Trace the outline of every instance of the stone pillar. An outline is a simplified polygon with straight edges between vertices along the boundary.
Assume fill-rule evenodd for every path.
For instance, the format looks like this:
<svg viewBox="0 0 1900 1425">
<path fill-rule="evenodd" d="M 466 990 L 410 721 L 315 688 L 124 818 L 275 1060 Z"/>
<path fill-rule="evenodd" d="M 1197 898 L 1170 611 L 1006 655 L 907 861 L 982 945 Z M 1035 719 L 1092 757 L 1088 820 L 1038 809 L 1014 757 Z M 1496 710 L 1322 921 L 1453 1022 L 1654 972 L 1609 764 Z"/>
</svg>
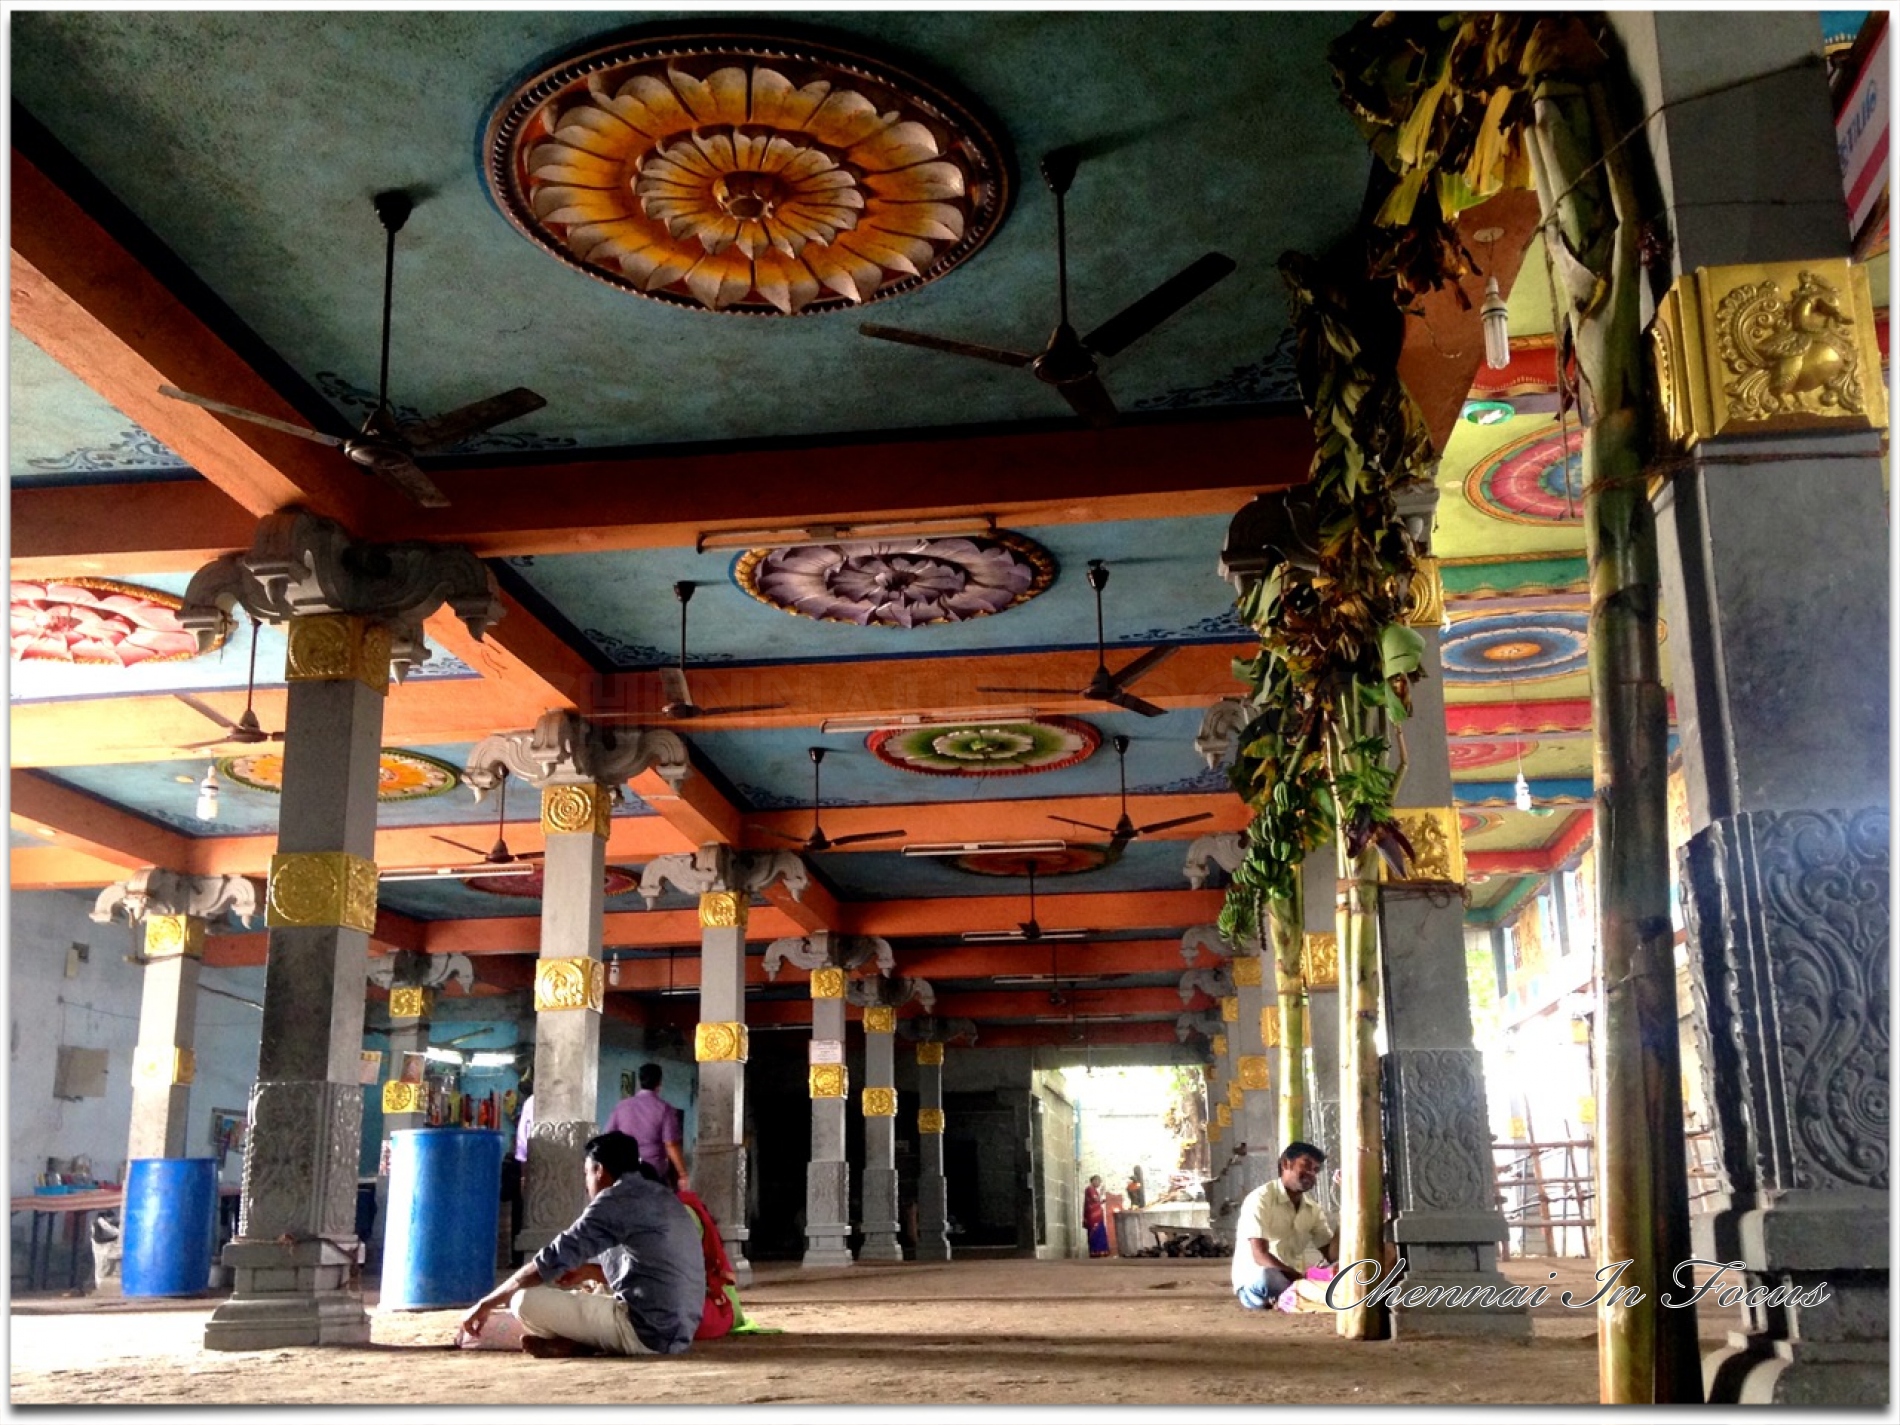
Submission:
<svg viewBox="0 0 1900 1425">
<path fill-rule="evenodd" d="M 1338 1226 L 1340 1205 L 1332 1174 L 1340 1167 L 1339 1085 L 1341 1076 L 1338 997 L 1338 947 L 1336 927 L 1336 853 L 1328 846 L 1313 851 L 1301 865 L 1305 932 L 1302 947 L 1302 974 L 1307 994 L 1308 1088 L 1306 1138 L 1326 1154 L 1326 1165 L 1316 1195 L 1329 1221 Z"/>
<path fill-rule="evenodd" d="M 945 1046 L 941 1041 L 918 1042 L 916 1054 L 919 1099 L 918 1120 L 919 1161 L 917 1195 L 917 1261 L 947 1261 L 953 1256 L 948 1236 L 947 1190 L 944 1163 L 943 1069 Z"/>
<path fill-rule="evenodd" d="M 1245 1155 L 1234 1161 L 1229 1193 L 1237 1205 L 1253 1189 L 1272 1176 L 1279 1151 L 1275 1064 L 1280 1039 L 1278 1005 L 1274 990 L 1270 955 L 1262 954 L 1257 947 L 1235 947 L 1229 968 L 1234 983 L 1238 1017 L 1229 1030 L 1234 1054 L 1234 1074 L 1240 1100 L 1235 1109 L 1236 1147 L 1245 1144 Z"/>
<path fill-rule="evenodd" d="M 720 1226 L 740 1287 L 751 1284 L 751 1264 L 743 1252 L 750 1235 L 747 1220 L 747 1167 L 744 1134 L 744 1088 L 748 1043 L 745 1021 L 745 945 L 751 895 L 781 877 L 796 896 L 809 881 L 803 864 L 791 853 L 740 854 L 713 843 L 692 854 L 655 857 L 643 870 L 640 889 L 650 904 L 656 903 L 663 881 L 698 897 L 701 938 L 700 1020 L 695 1030 L 695 1055 L 698 1065 L 698 1123 L 692 1170 L 694 1188 Z"/>
<path fill-rule="evenodd" d="M 425 1053 L 429 1043 L 434 992 L 416 981 L 418 965 L 426 968 L 428 957 L 405 951 L 398 954 L 402 964 L 393 968 L 402 979 L 391 979 L 388 1007 L 390 1021 L 388 1075 L 381 1086 L 382 1132 L 377 1174 L 378 1217 L 367 1255 L 369 1261 L 381 1260 L 381 1245 L 387 1226 L 384 1210 L 387 1203 L 391 1134 L 426 1127 L 427 1118 L 424 1084 L 403 1081 L 408 1055 Z"/>
<path fill-rule="evenodd" d="M 895 1162 L 895 1119 L 897 1108 L 894 1069 L 895 1008 L 884 1005 L 866 1005 L 862 1019 L 865 1036 L 866 1083 L 860 1096 L 864 1123 L 865 1161 L 861 1173 L 861 1229 L 860 1260 L 903 1261 L 903 1252 L 897 1236 L 898 1183 Z"/>
<path fill-rule="evenodd" d="M 1507 1235 L 1496 1192 L 1482 1058 L 1473 1041 L 1464 947 L 1463 860 L 1459 821 L 1452 794 L 1439 645 L 1444 602 L 1436 562 L 1424 559 L 1409 621 L 1424 643 L 1405 736 L 1410 761 L 1397 793 L 1396 816 L 1415 852 L 1404 880 L 1389 878 L 1381 896 L 1381 937 L 1386 979 L 1384 1013 L 1387 1047 L 1383 1065 L 1394 1238 L 1405 1264 L 1404 1287 L 1509 1287 L 1497 1268 L 1497 1245 Z M 1450 1307 L 1393 1307 L 1393 1333 L 1530 1335 L 1528 1311 Z M 1401 498 L 1400 510 L 1429 524 L 1436 491 Z"/>
<path fill-rule="evenodd" d="M 1728 1344 L 1703 1362 L 1709 1403 L 1885 1405 L 1889 1327 L 1889 524 L 1878 437 L 1888 412 L 1865 273 L 1843 262 L 1849 246 L 1832 116 L 1811 15 L 1625 13 L 1614 18 L 1646 112 L 1690 94 L 1711 96 L 1665 107 L 1647 129 L 1673 249 L 1652 337 L 1671 459 L 1667 481 L 1654 490 L 1667 640 L 1693 835 L 1681 858 L 1695 1017 L 1721 1164 L 1721 1192 L 1694 1205 L 1695 1253 L 1740 1264 L 1746 1287 L 1830 1288 L 1826 1302 L 1743 1306 Z M 1705 1323 L 1723 1309 L 1712 1294 L 1697 1306 Z"/>
<path fill-rule="evenodd" d="M 375 923 L 377 874 L 373 859 L 383 711 L 392 662 L 401 670 L 427 656 L 421 622 L 446 600 L 477 638 L 502 612 L 491 575 L 467 550 L 419 544 L 354 545 L 340 525 L 289 509 L 262 520 L 252 550 L 212 561 L 191 580 L 178 618 L 207 647 L 239 603 L 258 618 L 288 623 L 287 703 L 279 835 L 265 896 L 269 940 L 260 1056 L 252 1097 L 238 1236 L 223 1252 L 236 1286 L 205 1327 L 207 1349 L 244 1349 L 367 1342 L 368 1322 L 355 1281 L 362 1254 L 354 1229 L 362 1108 L 360 1065 L 368 936 Z"/>
<path fill-rule="evenodd" d="M 208 923 L 230 909 L 247 924 L 256 909 L 256 889 L 250 881 L 234 876 L 189 876 L 157 868 L 147 868 L 101 892 L 89 917 L 103 923 L 121 908 L 130 922 L 142 927 L 144 970 L 138 1034 L 132 1069 L 132 1102 L 127 1159 L 187 1157 L 187 1109 L 195 1068 L 194 1045 L 198 981 Z"/>
<path fill-rule="evenodd" d="M 1236 1069 L 1239 1010 L 1231 968 L 1224 958 L 1232 952 L 1209 927 L 1194 927 L 1183 935 L 1182 956 L 1192 962 L 1201 948 L 1223 957 L 1223 964 L 1210 968 L 1191 968 L 1182 975 L 1179 990 L 1185 1004 L 1199 994 L 1215 1001 L 1218 1027 L 1210 1036 L 1211 1062 L 1206 1072 L 1208 1128 L 1210 1156 L 1206 1194 L 1210 1207 L 1210 1221 L 1216 1235 L 1224 1235 L 1237 1212 L 1240 1197 L 1231 1190 L 1240 1177 L 1234 1166 L 1234 1150 L 1246 1141 L 1236 1125 L 1236 1108 L 1243 1096 Z"/>
<path fill-rule="evenodd" d="M 598 1130 L 599 1041 L 606 973 L 601 954 L 606 843 L 611 833 L 612 806 L 624 781 L 652 767 L 677 786 L 689 766 L 685 747 L 675 734 L 658 730 L 597 728 L 569 710 L 544 713 L 532 730 L 485 737 L 470 753 L 464 777 L 479 798 L 513 774 L 540 790 L 544 850 L 539 952 L 535 980 L 534 1114 L 524 1188 L 524 1219 L 515 1236 L 516 1249 L 533 1254 L 576 1218 L 586 1201 L 582 1163 L 585 1144 Z"/>
<path fill-rule="evenodd" d="M 812 1109 L 811 1152 L 806 1181 L 806 1248 L 801 1264 L 808 1268 L 850 1266 L 854 1260 L 849 1245 L 849 1168 L 846 1150 L 846 1107 L 849 1091 L 845 1052 L 845 1011 L 846 971 L 834 965 L 811 970 L 812 1030 L 809 1071 L 809 1089 Z M 832 938 L 820 931 L 810 938 L 815 942 Z"/>
</svg>

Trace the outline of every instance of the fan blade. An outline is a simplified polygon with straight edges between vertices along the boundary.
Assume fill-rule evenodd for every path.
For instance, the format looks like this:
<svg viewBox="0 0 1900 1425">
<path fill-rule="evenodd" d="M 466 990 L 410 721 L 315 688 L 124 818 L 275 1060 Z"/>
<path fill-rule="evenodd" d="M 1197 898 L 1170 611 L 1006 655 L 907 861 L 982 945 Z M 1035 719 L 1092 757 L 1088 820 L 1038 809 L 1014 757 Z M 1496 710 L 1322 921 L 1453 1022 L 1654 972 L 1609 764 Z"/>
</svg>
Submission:
<svg viewBox="0 0 1900 1425">
<path fill-rule="evenodd" d="M 474 854 L 486 864 L 487 858 L 487 852 L 452 839 L 443 836 L 432 834 L 431 838 L 443 843 Z"/>
<path fill-rule="evenodd" d="M 1112 835 L 1114 829 L 1061 816 L 1050 814 L 1050 818 L 1071 825 Z"/>
<path fill-rule="evenodd" d="M 1157 647 L 1142 655 L 1111 675 L 1111 682 L 1124 691 L 1159 666 L 1178 651 L 1179 645 Z"/>
<path fill-rule="evenodd" d="M 1028 367 L 1034 359 L 1032 355 L 874 324 L 860 324 L 861 334 L 878 339 L 961 355 L 1013 367 Z"/>
<path fill-rule="evenodd" d="M 446 507 L 450 502 L 443 493 L 421 470 L 410 457 L 394 449 L 378 451 L 378 458 L 368 467 L 387 479 L 418 505 L 428 508 Z"/>
<path fill-rule="evenodd" d="M 228 737 L 220 737 L 197 743 L 183 744 L 180 749 L 184 751 L 193 751 L 208 748 L 227 746 L 234 740 Z"/>
<path fill-rule="evenodd" d="M 1058 383 L 1056 388 L 1073 410 L 1094 425 L 1100 426 L 1110 424 L 1116 419 L 1118 412 L 1106 389 L 1093 373 L 1083 379 Z"/>
<path fill-rule="evenodd" d="M 239 724 L 189 694 L 175 693 L 173 696 L 186 705 L 215 723 L 234 732 L 239 731 Z M 221 742 L 230 739 L 216 739 Z"/>
<path fill-rule="evenodd" d="M 346 443 L 343 438 L 327 434 L 181 390 L 168 385 L 161 385 L 157 390 L 162 395 L 328 446 L 341 447 Z"/>
<path fill-rule="evenodd" d="M 988 693 L 1037 693 L 1069 697 L 1078 696 L 1074 688 L 1061 689 L 1042 687 L 1000 687 L 982 686 L 976 690 Z"/>
<path fill-rule="evenodd" d="M 751 832 L 776 838 L 795 845 L 802 845 L 807 841 L 806 837 L 787 833 L 771 828 L 759 826 L 750 826 L 745 829 Z"/>
<path fill-rule="evenodd" d="M 1165 715 L 1165 709 L 1118 688 L 1108 693 L 1102 700 L 1149 717 L 1156 717 Z"/>
<path fill-rule="evenodd" d="M 544 860 L 546 855 L 545 851 L 532 851 L 520 853 L 514 853 L 511 860 L 518 861 L 535 861 Z"/>
<path fill-rule="evenodd" d="M 1122 310 L 1084 338 L 1084 344 L 1099 355 L 1114 355 L 1159 325 L 1171 315 L 1232 273 L 1236 262 L 1222 254 L 1209 252 Z"/>
<path fill-rule="evenodd" d="M 419 451 L 452 444 L 462 439 L 545 407 L 547 400 L 529 388 L 518 387 L 403 428 L 401 437 L 414 449 Z"/>
<path fill-rule="evenodd" d="M 685 672 L 677 667 L 667 667 L 660 670 L 663 700 L 666 705 L 688 705 L 692 702 Z"/>
<path fill-rule="evenodd" d="M 1213 812 L 1190 815 L 1135 827 L 1135 835 L 1146 835 L 1156 832 L 1213 818 Z"/>
<path fill-rule="evenodd" d="M 856 833 L 829 839 L 829 846 L 833 849 L 844 845 L 907 835 L 906 831 L 899 829 L 868 833 Z"/>
<path fill-rule="evenodd" d="M 701 709 L 702 715 L 709 716 L 734 715 L 766 711 L 783 710 L 787 705 L 782 704 L 770 705 L 739 705 L 714 707 Z"/>
</svg>

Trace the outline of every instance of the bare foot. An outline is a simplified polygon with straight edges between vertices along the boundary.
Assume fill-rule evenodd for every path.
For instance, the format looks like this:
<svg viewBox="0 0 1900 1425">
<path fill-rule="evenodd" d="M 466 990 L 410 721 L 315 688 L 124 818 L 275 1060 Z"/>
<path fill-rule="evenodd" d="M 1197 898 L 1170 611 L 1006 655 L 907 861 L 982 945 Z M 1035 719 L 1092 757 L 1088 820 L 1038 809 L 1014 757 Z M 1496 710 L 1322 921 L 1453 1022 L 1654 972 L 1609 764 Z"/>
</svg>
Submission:
<svg viewBox="0 0 1900 1425">
<path fill-rule="evenodd" d="M 521 1346 L 522 1351 L 536 1358 L 560 1358 L 599 1354 L 594 1347 L 566 1338 L 555 1336 L 530 1335 L 523 1335 Z"/>
</svg>

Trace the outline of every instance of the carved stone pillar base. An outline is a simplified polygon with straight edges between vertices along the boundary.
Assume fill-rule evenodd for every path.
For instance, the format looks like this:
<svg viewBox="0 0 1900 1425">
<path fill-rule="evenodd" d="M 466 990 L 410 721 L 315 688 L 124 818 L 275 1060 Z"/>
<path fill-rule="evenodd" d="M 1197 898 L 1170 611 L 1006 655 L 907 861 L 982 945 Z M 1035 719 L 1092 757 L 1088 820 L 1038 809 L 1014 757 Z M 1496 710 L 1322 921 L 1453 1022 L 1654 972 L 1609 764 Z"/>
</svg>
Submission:
<svg viewBox="0 0 1900 1425">
<path fill-rule="evenodd" d="M 743 1145 L 708 1143 L 702 1135 L 696 1149 L 693 1167 L 693 1179 L 696 1189 L 702 1181 L 719 1187 L 719 1202 L 708 1191 L 700 1193 L 718 1225 L 735 1273 L 737 1285 L 743 1288 L 752 1283 L 752 1266 L 744 1251 L 750 1233 L 744 1209 L 747 1187 L 747 1165 Z M 709 1066 L 701 1064 L 702 1076 Z"/>
<path fill-rule="evenodd" d="M 1441 1303 L 1452 1293 L 1477 1295 L 1472 1289 L 1500 1294 L 1510 1291 L 1514 1284 L 1496 1269 L 1496 1245 L 1457 1241 L 1449 1243 L 1404 1240 L 1404 1221 L 1394 1227 L 1399 1236 L 1398 1253 L 1407 1264 L 1397 1293 L 1389 1299 L 1393 1339 L 1456 1335 L 1529 1339 L 1533 1332 L 1528 1310 L 1518 1306 L 1444 1305 L 1405 1306 L 1400 1301 L 1406 1294 L 1419 1290 L 1444 1289 Z M 1411 1224 L 1413 1229 L 1466 1232 L 1487 1230 L 1483 1219 L 1467 1223 Z"/>
<path fill-rule="evenodd" d="M 919 1176 L 917 1213 L 918 1233 L 916 1256 L 917 1261 L 946 1261 L 952 1258 L 947 1228 L 947 1185 L 940 1166 L 932 1171 L 926 1154 L 925 1165 Z"/>
<path fill-rule="evenodd" d="M 593 1121 L 545 1121 L 537 1119 L 532 1126 L 524 1180 L 523 1222 L 515 1236 L 515 1249 L 529 1255 L 536 1253 L 577 1218 L 587 1201 L 583 1167 L 586 1142 L 600 1131 Z"/>
<path fill-rule="evenodd" d="M 234 1271 L 234 1294 L 217 1308 L 205 1328 L 204 1346 L 213 1350 L 250 1350 L 290 1346 L 366 1344 L 370 1338 L 369 1321 L 359 1293 L 360 1247 L 355 1241 L 318 1240 L 281 1243 L 270 1241 L 235 1241 L 227 1245 L 220 1260 Z"/>
<path fill-rule="evenodd" d="M 863 1239 L 857 1255 L 861 1261 L 904 1261 L 903 1251 L 897 1237 L 897 1210 L 898 1188 L 897 1173 L 893 1168 L 867 1168 L 863 1170 L 861 1182 L 863 1197 Z"/>
<path fill-rule="evenodd" d="M 848 1242 L 851 1231 L 848 1207 L 848 1164 L 840 1160 L 811 1162 L 807 1166 L 806 1221 L 807 1246 L 801 1264 L 807 1268 L 851 1266 L 854 1260 Z"/>
<path fill-rule="evenodd" d="M 1725 1192 L 1691 1222 L 1697 1256 L 1740 1265 L 1696 1305 L 1704 1321 L 1725 1310 L 1739 1311 L 1741 1329 L 1703 1363 L 1709 1402 L 1886 1405 L 1889 1326 L 1889 814 L 1875 810 L 1748 812 L 1715 821 L 1694 836 L 1683 853 L 1691 976 Z M 1792 1289 L 1796 1299 L 1720 1299 L 1729 1282 L 1746 1290 Z"/>
</svg>

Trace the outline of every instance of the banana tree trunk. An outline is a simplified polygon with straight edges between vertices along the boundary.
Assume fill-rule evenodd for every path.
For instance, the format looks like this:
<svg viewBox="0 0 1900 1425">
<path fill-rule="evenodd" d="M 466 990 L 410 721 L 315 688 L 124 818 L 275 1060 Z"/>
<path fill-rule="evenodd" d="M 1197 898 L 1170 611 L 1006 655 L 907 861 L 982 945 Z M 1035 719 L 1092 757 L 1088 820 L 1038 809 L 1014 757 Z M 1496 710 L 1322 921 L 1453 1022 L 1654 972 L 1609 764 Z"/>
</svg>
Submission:
<svg viewBox="0 0 1900 1425">
<path fill-rule="evenodd" d="M 1307 1004 L 1303 976 L 1302 949 L 1304 934 L 1304 907 L 1297 876 L 1292 897 L 1273 901 L 1270 910 L 1275 962 L 1275 985 L 1281 1025 L 1279 1059 L 1280 1094 L 1278 1147 L 1305 1138 L 1306 1090 L 1305 1054 Z"/>
<path fill-rule="evenodd" d="M 1624 153 L 1604 148 L 1604 136 L 1616 134 L 1602 85 L 1545 81 L 1537 90 L 1531 152 L 1546 219 L 1556 215 L 1551 246 L 1576 348 L 1586 416 L 1583 511 L 1590 576 L 1589 658 L 1594 746 L 1600 993 L 1596 1048 L 1598 1267 L 1627 1262 L 1615 1288 L 1597 1302 L 1601 1403 L 1701 1403 L 1695 1311 L 1659 1307 L 1662 1292 L 1681 1293 L 1669 1272 L 1690 1255 L 1684 1133 L 1669 887 L 1666 800 L 1667 721 L 1658 650 L 1659 566 L 1645 471 L 1646 392 L 1640 324 L 1637 202 Z"/>
</svg>

